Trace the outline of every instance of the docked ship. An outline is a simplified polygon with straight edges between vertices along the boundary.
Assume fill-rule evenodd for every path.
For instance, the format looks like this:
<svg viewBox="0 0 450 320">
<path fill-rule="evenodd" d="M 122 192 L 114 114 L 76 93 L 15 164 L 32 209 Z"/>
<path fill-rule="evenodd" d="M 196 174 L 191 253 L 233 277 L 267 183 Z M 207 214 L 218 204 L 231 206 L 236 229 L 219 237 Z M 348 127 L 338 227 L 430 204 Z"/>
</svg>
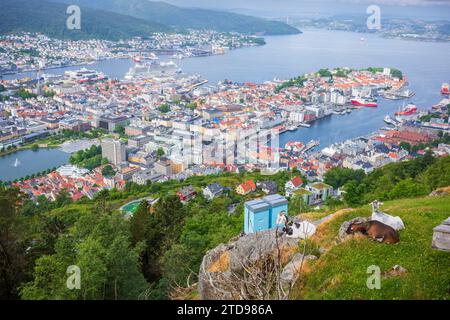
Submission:
<svg viewBox="0 0 450 320">
<path fill-rule="evenodd" d="M 441 94 L 445 95 L 449 95 L 450 94 L 449 89 L 449 84 L 447 83 L 443 83 L 441 87 Z"/>
<path fill-rule="evenodd" d="M 388 124 L 395 126 L 399 123 L 393 119 L 388 115 L 387 114 L 384 118 L 384 122 L 386 122 Z"/>
<path fill-rule="evenodd" d="M 404 90 L 394 90 L 384 91 L 381 93 L 380 94 L 383 98 L 391 100 L 397 100 L 406 99 L 410 98 L 416 94 L 412 91 L 408 89 Z"/>
<path fill-rule="evenodd" d="M 90 82 L 101 81 L 107 79 L 107 77 L 101 72 L 99 72 L 95 70 L 90 70 L 85 68 L 81 68 L 81 69 L 73 71 L 66 71 L 65 74 L 69 78 L 79 82 L 80 83 L 85 83 Z"/>
<path fill-rule="evenodd" d="M 355 99 L 351 99 L 351 104 L 355 106 L 375 107 L 379 106 L 378 105 L 376 101 L 365 99 L 359 98 L 353 98 Z"/>
<path fill-rule="evenodd" d="M 417 108 L 413 103 L 412 105 L 411 103 L 406 106 L 400 111 L 395 113 L 395 115 L 409 115 L 413 114 L 417 112 Z"/>
</svg>

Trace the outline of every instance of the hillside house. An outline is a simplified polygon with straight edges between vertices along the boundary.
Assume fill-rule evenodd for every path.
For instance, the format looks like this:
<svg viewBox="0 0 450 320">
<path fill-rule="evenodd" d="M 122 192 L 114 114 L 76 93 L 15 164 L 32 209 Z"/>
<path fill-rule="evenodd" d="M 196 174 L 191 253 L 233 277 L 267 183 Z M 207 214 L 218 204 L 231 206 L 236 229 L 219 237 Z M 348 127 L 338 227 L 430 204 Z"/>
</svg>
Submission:
<svg viewBox="0 0 450 320">
<path fill-rule="evenodd" d="M 261 189 L 265 194 L 276 194 L 278 191 L 278 184 L 274 181 L 268 180 L 270 181 L 267 181 L 257 182 L 257 187 Z"/>
<path fill-rule="evenodd" d="M 294 191 L 300 189 L 303 183 L 303 181 L 300 176 L 295 176 L 295 177 L 290 180 L 291 181 L 286 182 L 285 187 L 285 192 L 286 196 L 291 196 Z"/>
<path fill-rule="evenodd" d="M 312 192 L 312 204 L 319 204 L 323 202 L 329 197 L 332 195 L 333 189 L 331 186 L 326 184 L 322 182 L 318 182 L 316 183 L 307 185 L 306 188 L 308 191 Z"/>
<path fill-rule="evenodd" d="M 237 186 L 236 191 L 239 195 L 246 195 L 252 192 L 256 191 L 256 185 L 253 180 L 249 180 Z"/>
<path fill-rule="evenodd" d="M 203 193 L 203 194 L 206 199 L 211 200 L 217 197 L 222 195 L 224 191 L 224 189 L 221 185 L 217 183 L 213 183 L 202 189 Z"/>
<path fill-rule="evenodd" d="M 190 201 L 191 199 L 195 198 L 196 193 L 194 188 L 192 187 L 194 186 L 188 186 L 180 189 L 177 193 L 177 195 L 182 203 L 186 203 Z"/>
</svg>

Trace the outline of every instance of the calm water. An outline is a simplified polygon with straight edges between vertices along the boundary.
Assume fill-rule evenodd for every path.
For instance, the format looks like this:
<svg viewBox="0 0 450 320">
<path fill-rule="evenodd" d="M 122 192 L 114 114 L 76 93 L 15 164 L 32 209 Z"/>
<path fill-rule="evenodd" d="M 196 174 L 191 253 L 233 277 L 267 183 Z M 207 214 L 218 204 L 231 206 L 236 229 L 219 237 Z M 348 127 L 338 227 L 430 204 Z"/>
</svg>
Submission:
<svg viewBox="0 0 450 320">
<path fill-rule="evenodd" d="M 0 157 L 0 180 L 5 181 L 12 181 L 19 178 L 49 169 L 49 168 L 58 167 L 66 163 L 70 155 L 57 149 L 40 149 L 36 151 L 26 150 L 19 151 L 2 157 Z M 14 165 L 17 159 L 19 160 L 19 164 L 16 168 Z"/>
<path fill-rule="evenodd" d="M 450 82 L 450 68 L 448 53 L 450 49 L 450 43 L 440 43 L 384 39 L 375 35 L 323 30 L 304 30 L 304 34 L 287 36 L 266 37 L 266 46 L 248 48 L 231 51 L 224 55 L 187 59 L 176 61 L 184 72 L 201 74 L 213 84 L 225 79 L 241 82 L 250 81 L 259 83 L 276 78 L 284 79 L 300 75 L 306 72 L 312 72 L 324 67 L 344 67 L 363 68 L 371 66 L 397 67 L 409 78 L 410 88 L 417 94 L 409 101 L 416 104 L 419 109 L 427 109 L 440 100 L 439 88 L 443 82 Z M 384 126 L 383 118 L 387 114 L 392 114 L 400 108 L 403 101 L 390 101 L 379 98 L 379 108 L 364 108 L 343 116 L 336 115 L 316 122 L 309 128 L 302 128 L 294 132 L 286 132 L 281 137 L 280 146 L 291 140 L 298 140 L 306 142 L 312 139 L 319 139 L 322 147 L 332 143 L 370 133 Z M 88 66 L 88 68 L 97 69 L 114 78 L 122 78 L 133 63 L 129 60 L 119 59 L 102 61 Z M 49 73 L 58 74 L 70 69 L 77 69 L 77 67 L 50 70 Z M 4 78 L 24 77 L 22 75 L 9 75 Z M 361 37 L 365 37 L 365 41 L 361 41 Z"/>
</svg>

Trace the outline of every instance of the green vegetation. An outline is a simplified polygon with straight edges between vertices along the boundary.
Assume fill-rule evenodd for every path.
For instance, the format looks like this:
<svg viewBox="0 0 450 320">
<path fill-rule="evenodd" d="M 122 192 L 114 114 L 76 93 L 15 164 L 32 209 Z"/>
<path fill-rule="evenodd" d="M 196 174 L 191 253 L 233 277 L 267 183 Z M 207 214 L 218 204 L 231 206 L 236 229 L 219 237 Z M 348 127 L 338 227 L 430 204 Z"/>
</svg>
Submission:
<svg viewBox="0 0 450 320">
<path fill-rule="evenodd" d="M 401 80 L 403 79 L 403 75 L 401 71 L 395 68 L 390 68 L 390 75 Z M 382 73 L 384 70 L 384 68 L 380 67 L 370 67 L 365 69 L 363 69 L 374 73 Z"/>
<path fill-rule="evenodd" d="M 442 187 L 450 185 L 450 157 L 446 157 L 437 159 L 433 157 L 427 152 L 424 156 L 406 162 L 392 163 L 378 169 L 367 175 L 346 169 L 335 168 L 326 173 L 325 180 L 330 184 L 336 186 L 340 186 L 344 185 L 345 192 L 344 197 L 345 202 L 350 206 L 358 206 L 372 201 L 376 199 L 382 200 L 386 200 L 426 195 L 436 188 Z"/>
<path fill-rule="evenodd" d="M 279 193 L 284 193 L 283 184 L 293 176 L 289 171 L 266 177 L 257 172 L 238 174 L 225 173 L 207 176 L 193 176 L 183 181 L 172 180 L 162 183 L 150 183 L 140 186 L 129 181 L 122 192 L 115 189 L 98 193 L 93 201 L 85 197 L 73 204 L 67 192 L 60 193 L 54 203 L 41 196 L 35 204 L 13 189 L 0 188 L 0 229 L 12 231 L 0 234 L 0 241 L 6 241 L 7 250 L 18 259 L 0 265 L 0 294 L 4 297 L 20 297 L 26 299 L 104 299 L 169 298 L 174 285 L 185 285 L 187 277 L 193 283 L 205 252 L 239 234 L 243 225 L 243 202 L 263 195 L 260 191 L 244 197 L 236 194 L 233 190 L 238 184 L 251 179 L 255 181 L 273 180 L 279 184 Z M 368 175 L 341 169 L 327 175 L 327 182 L 336 186 L 345 186 L 347 193 L 343 200 L 358 206 L 376 198 L 386 201 L 386 212 L 402 216 L 407 229 L 402 231 L 400 244 L 393 246 L 382 245 L 365 239 L 354 239 L 333 247 L 321 256 L 306 282 L 300 281 L 294 294 L 302 298 L 331 298 L 342 294 L 342 298 L 425 297 L 444 298 L 443 284 L 450 273 L 436 267 L 449 265 L 448 257 L 429 249 L 431 241 L 431 229 L 448 216 L 449 198 L 388 201 L 394 198 L 410 197 L 438 187 L 450 185 L 450 157 L 435 159 L 428 154 L 415 160 L 388 165 Z M 404 289 L 397 288 L 404 283 L 396 279 L 384 281 L 393 285 L 389 291 L 365 292 L 366 267 L 368 262 L 380 265 L 383 271 L 398 263 L 410 270 Z M 319 231 L 315 246 L 330 247 L 341 223 L 353 217 L 370 214 L 367 206 L 337 217 L 329 225 L 330 230 Z M 83 280 L 82 290 L 66 290 L 66 270 L 68 265 L 76 265 L 89 273 Z M 214 181 L 232 190 L 227 195 L 208 201 L 201 195 L 201 189 Z M 152 207 L 144 200 L 130 219 L 126 219 L 118 209 L 126 203 L 149 196 L 160 201 Z M 186 205 L 182 205 L 175 193 L 182 187 L 192 185 L 198 195 Z M 332 208 L 341 208 L 344 204 L 337 200 L 330 200 L 325 211 L 304 214 L 316 219 L 325 215 Z M 291 199 L 292 215 L 309 210 L 298 196 Z M 92 148 L 74 155 L 73 161 L 81 163 L 97 153 L 98 149 Z M 238 205 L 233 214 L 227 211 L 230 205 Z M 412 283 L 428 285 L 416 289 Z M 355 276 L 346 276 L 353 269 Z M 3 286 L 5 279 L 11 282 Z M 363 280 L 358 279 L 364 273 Z"/>
<path fill-rule="evenodd" d="M 282 84 L 276 87 L 275 92 L 277 93 L 286 88 L 289 88 L 295 86 L 299 87 L 303 87 L 304 83 L 307 79 L 303 76 L 299 76 L 299 77 L 291 79 L 282 83 Z"/>
<path fill-rule="evenodd" d="M 105 165 L 107 166 L 103 167 L 102 171 L 102 175 L 106 177 L 113 177 L 116 173 L 112 167 L 111 165 Z"/>
<path fill-rule="evenodd" d="M 403 79 L 403 75 L 401 71 L 397 69 L 393 68 L 391 68 L 391 73 L 390 71 L 391 76 L 392 76 L 401 80 Z"/>
<path fill-rule="evenodd" d="M 92 38 L 112 40 L 117 40 L 139 36 L 146 36 L 155 32 L 172 32 L 171 28 L 161 24 L 107 11 L 103 11 L 110 6 L 102 6 L 97 9 L 90 8 L 89 4 L 81 6 L 82 17 L 81 22 L 82 25 L 80 30 L 69 30 L 65 27 L 68 15 L 66 14 L 67 4 L 57 3 L 46 1 L 20 0 L 3 0 L 0 15 L 0 34 L 12 33 L 21 31 L 32 32 L 39 32 L 55 38 L 76 39 L 88 39 Z M 69 4 L 75 4 L 73 1 Z"/>
<path fill-rule="evenodd" d="M 211 30 L 222 32 L 236 32 L 244 34 L 262 34 L 266 35 L 297 34 L 301 31 L 282 22 L 268 20 L 260 18 L 228 12 L 193 8 L 187 8 L 179 7 L 163 2 L 140 0 L 98 0 L 94 2 L 89 0 L 58 0 L 61 1 L 88 7 L 94 7 L 98 9 L 110 11 L 141 19 L 151 22 L 155 22 L 164 25 L 172 26 L 175 28 L 183 30 L 188 29 Z"/>
<path fill-rule="evenodd" d="M 69 161 L 70 164 L 73 164 L 86 169 L 91 170 L 101 165 L 103 160 L 101 155 L 102 149 L 101 151 L 101 146 L 92 145 L 89 149 L 79 151 L 70 156 Z"/>
<path fill-rule="evenodd" d="M 317 72 L 320 77 L 332 77 L 332 73 L 327 69 L 321 69 Z"/>
<path fill-rule="evenodd" d="M 448 253 L 431 249 L 433 228 L 440 224 L 447 218 L 450 207 L 450 196 L 443 197 L 406 199 L 384 202 L 382 210 L 403 220 L 406 228 L 400 232 L 400 243 L 393 245 L 380 244 L 365 237 L 356 237 L 335 245 L 334 240 L 342 223 L 356 217 L 369 217 L 371 212 L 368 205 L 343 214 L 319 227 L 317 235 L 313 240 L 315 245 L 329 249 L 316 260 L 310 263 L 308 268 L 312 272 L 304 272 L 294 289 L 292 299 L 394 299 L 449 299 L 450 295 L 448 286 L 450 282 L 450 257 Z M 403 275 L 386 278 L 381 277 L 381 290 L 369 290 L 366 285 L 366 281 L 371 274 L 367 272 L 367 268 L 372 265 L 379 266 L 382 273 L 387 271 L 395 265 L 400 265 L 408 271 Z"/>
<path fill-rule="evenodd" d="M 31 93 L 28 91 L 22 88 L 23 89 L 21 89 L 15 94 L 25 100 L 26 99 L 32 98 L 36 98 L 38 96 L 35 94 Z"/>
<path fill-rule="evenodd" d="M 158 108 L 159 111 L 163 113 L 167 113 L 170 112 L 171 108 L 170 109 L 170 105 L 169 105 L 165 103 L 165 104 L 160 105 Z"/>
</svg>

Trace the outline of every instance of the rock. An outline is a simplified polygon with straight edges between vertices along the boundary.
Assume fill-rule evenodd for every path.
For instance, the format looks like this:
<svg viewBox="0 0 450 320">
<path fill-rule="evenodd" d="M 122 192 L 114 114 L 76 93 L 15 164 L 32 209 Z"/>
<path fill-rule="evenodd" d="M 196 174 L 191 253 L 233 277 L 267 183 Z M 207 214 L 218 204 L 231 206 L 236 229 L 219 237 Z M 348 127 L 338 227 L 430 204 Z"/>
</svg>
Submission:
<svg viewBox="0 0 450 320">
<path fill-rule="evenodd" d="M 392 268 L 387 271 L 383 273 L 383 277 L 386 278 L 394 277 L 395 276 L 399 276 L 404 274 L 408 271 L 405 268 L 399 265 L 396 265 L 392 267 Z"/>
<path fill-rule="evenodd" d="M 317 257 L 313 255 L 309 255 L 305 256 L 304 255 L 300 253 L 296 253 L 288 264 L 284 267 L 282 272 L 280 276 L 281 280 L 284 284 L 289 284 L 289 285 L 296 281 L 296 280 L 298 276 L 299 272 L 301 272 L 300 268 L 302 267 L 302 260 L 303 262 L 303 266 L 305 265 L 306 261 L 310 260 L 314 260 L 318 258 Z"/>
<path fill-rule="evenodd" d="M 198 287 L 200 299 L 205 300 L 239 299 L 241 291 L 245 290 L 244 284 L 236 278 L 245 273 L 245 268 L 248 266 L 263 260 L 270 256 L 278 253 L 277 244 L 280 251 L 280 257 L 286 261 L 292 260 L 291 255 L 298 247 L 298 240 L 289 238 L 284 235 L 276 237 L 275 230 L 268 230 L 266 231 L 245 235 L 227 244 L 222 244 L 206 253 L 202 261 L 199 272 Z"/>
<path fill-rule="evenodd" d="M 352 235 L 348 233 L 349 226 L 353 223 L 356 222 L 365 222 L 369 220 L 366 218 L 360 217 L 358 217 L 351 220 L 347 221 L 346 221 L 342 224 L 339 230 L 338 237 L 340 241 L 344 240 L 348 237 Z"/>
</svg>

